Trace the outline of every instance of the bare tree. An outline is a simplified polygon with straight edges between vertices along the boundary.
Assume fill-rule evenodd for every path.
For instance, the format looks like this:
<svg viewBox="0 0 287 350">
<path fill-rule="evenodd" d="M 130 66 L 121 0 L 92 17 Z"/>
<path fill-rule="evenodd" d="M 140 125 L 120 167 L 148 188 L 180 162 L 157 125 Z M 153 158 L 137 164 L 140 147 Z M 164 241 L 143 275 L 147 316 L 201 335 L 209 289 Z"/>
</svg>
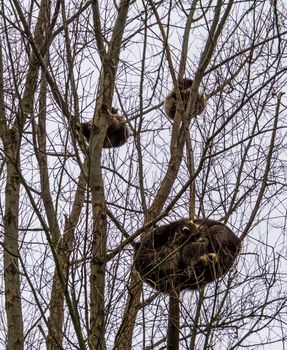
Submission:
<svg viewBox="0 0 287 350">
<path fill-rule="evenodd" d="M 1 291 L 0 348 L 15 349 L 241 349 L 270 349 L 286 341 L 286 250 L 285 246 L 286 208 L 286 85 L 287 81 L 286 6 L 283 1 L 137 1 L 37 1 L 2 0 L 0 9 L 1 31 L 0 74 L 0 210 L 1 246 Z M 157 225 L 185 218 L 213 218 L 229 225 L 242 241 L 242 250 L 237 262 L 228 274 L 198 291 L 175 292 L 171 297 L 145 284 L 133 267 L 134 246 Z M 113 106 L 127 119 L 130 135 L 127 144 L 117 148 L 103 149 Z M 178 102 L 175 120 L 168 119 L 163 107 L 164 98 L 174 88 Z M 194 80 L 186 109 L 181 97 L 177 81 L 184 77 Z M 203 114 L 190 119 L 199 89 L 207 95 L 207 106 Z M 80 123 L 93 119 L 89 143 L 84 139 Z"/>
</svg>

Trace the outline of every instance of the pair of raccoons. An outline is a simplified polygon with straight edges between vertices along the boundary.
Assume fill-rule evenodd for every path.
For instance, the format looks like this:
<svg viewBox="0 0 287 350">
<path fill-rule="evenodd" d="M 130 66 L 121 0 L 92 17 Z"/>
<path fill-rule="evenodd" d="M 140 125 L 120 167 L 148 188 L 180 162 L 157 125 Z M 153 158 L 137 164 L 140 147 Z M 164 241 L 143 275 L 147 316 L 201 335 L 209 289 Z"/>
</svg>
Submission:
<svg viewBox="0 0 287 350">
<path fill-rule="evenodd" d="M 135 244 L 135 256 L 134 265 L 143 280 L 154 288 L 161 292 L 170 293 L 174 290 L 180 291 L 185 290 L 194 290 L 199 289 L 211 282 L 225 275 L 231 267 L 239 254 L 241 245 L 240 240 L 232 231 L 229 227 L 222 223 L 211 219 L 198 219 L 193 220 L 181 219 L 162 226 L 157 226 L 141 239 L 141 242 Z"/>
<path fill-rule="evenodd" d="M 107 129 L 106 136 L 104 141 L 103 148 L 110 148 L 119 147 L 126 143 L 129 136 L 129 130 L 125 118 L 119 115 L 118 114 L 118 110 L 112 107 L 110 114 L 111 117 L 110 124 Z M 170 119 L 174 119 L 176 113 L 177 105 L 177 99 L 175 90 L 173 89 L 168 95 L 165 100 L 164 105 L 165 111 Z M 180 91 L 185 110 L 187 107 L 188 102 L 191 92 L 191 88 L 193 80 L 185 78 L 178 82 L 178 84 Z M 204 95 L 202 92 L 198 92 L 197 100 L 196 101 L 194 111 L 190 114 L 193 116 L 200 114 L 203 112 L 206 105 L 206 100 Z M 86 139 L 89 140 L 91 134 L 92 128 L 92 121 L 81 124 L 83 133 Z"/>
</svg>

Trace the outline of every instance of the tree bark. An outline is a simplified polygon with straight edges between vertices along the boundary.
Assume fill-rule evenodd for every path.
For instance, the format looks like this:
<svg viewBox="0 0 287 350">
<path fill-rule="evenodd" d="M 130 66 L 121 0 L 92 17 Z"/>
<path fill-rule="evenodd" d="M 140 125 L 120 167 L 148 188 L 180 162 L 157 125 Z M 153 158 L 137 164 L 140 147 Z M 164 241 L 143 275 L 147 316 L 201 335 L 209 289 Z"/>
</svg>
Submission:
<svg viewBox="0 0 287 350">
<path fill-rule="evenodd" d="M 167 350 L 178 350 L 179 348 L 179 339 L 180 317 L 180 302 L 179 298 L 180 296 L 180 292 L 176 290 L 174 290 L 172 294 L 169 297 L 169 314 L 168 321 L 167 342 Z"/>
<path fill-rule="evenodd" d="M 17 141 L 6 146 L 5 152 L 7 157 L 6 161 L 7 171 L 7 180 L 5 192 L 6 199 L 5 204 L 4 229 L 4 270 L 5 292 L 5 304 L 7 319 L 8 331 L 7 350 L 22 350 L 24 345 L 22 312 L 21 303 L 21 294 L 20 281 L 18 241 L 18 223 L 19 201 L 19 194 L 20 184 L 19 177 L 17 173 L 18 171 L 14 162 L 18 155 L 17 146 Z"/>
</svg>

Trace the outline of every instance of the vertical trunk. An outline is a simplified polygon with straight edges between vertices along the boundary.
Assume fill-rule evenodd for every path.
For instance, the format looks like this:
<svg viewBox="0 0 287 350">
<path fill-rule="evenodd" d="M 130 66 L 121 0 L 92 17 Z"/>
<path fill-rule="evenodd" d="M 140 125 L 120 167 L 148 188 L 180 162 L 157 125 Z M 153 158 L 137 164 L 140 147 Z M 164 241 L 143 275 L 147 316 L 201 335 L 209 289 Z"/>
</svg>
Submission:
<svg viewBox="0 0 287 350">
<path fill-rule="evenodd" d="M 105 292 L 105 271 L 106 265 L 105 261 L 106 255 L 106 226 L 107 228 L 105 208 L 104 206 L 99 205 L 95 211 L 95 215 L 97 219 L 97 224 L 94 223 L 92 251 L 91 271 L 90 280 L 90 304 L 91 308 L 90 323 L 90 349 L 105 350 L 105 298 L 104 300 Z"/>
<path fill-rule="evenodd" d="M 104 333 L 105 325 L 105 284 L 106 252 L 106 235 L 107 223 L 105 201 L 103 181 L 101 171 L 101 147 L 98 146 L 103 143 L 105 135 L 101 135 L 101 137 L 97 139 L 97 144 L 92 136 L 90 139 L 90 151 L 89 174 L 89 184 L 91 191 L 92 202 L 93 220 L 92 245 L 92 253 L 90 269 L 91 269 L 90 280 L 90 316 L 89 343 L 90 349 L 105 350 L 105 344 Z M 105 115 L 101 113 L 101 118 L 100 123 L 103 123 Z"/>
<path fill-rule="evenodd" d="M 14 145 L 18 142 L 14 142 L 6 148 L 7 160 L 7 180 L 5 192 L 6 199 L 5 204 L 4 229 L 4 270 L 5 292 L 5 305 L 7 318 L 8 332 L 8 343 L 7 350 L 22 350 L 24 342 L 23 333 L 23 325 L 21 303 L 20 278 L 18 252 L 18 227 L 19 205 L 19 193 L 20 185 L 18 173 L 12 160 L 16 161 L 17 155 L 17 149 Z"/>
<path fill-rule="evenodd" d="M 125 307 L 123 319 L 122 323 L 117 333 L 114 348 L 114 350 L 119 350 L 132 349 L 132 339 L 133 329 L 138 311 L 138 307 L 140 303 L 140 298 L 142 290 L 142 282 L 139 275 L 136 271 L 132 271 L 131 280 L 129 287 L 128 299 Z"/>
<path fill-rule="evenodd" d="M 1 91 L 1 122 L 3 129 L 0 135 L 3 141 L 6 156 L 7 178 L 5 193 L 4 237 L 4 270 L 5 292 L 5 304 L 8 328 L 8 341 L 7 350 L 13 350 L 23 349 L 24 340 L 23 331 L 23 323 L 21 305 L 20 274 L 19 269 L 18 251 L 19 239 L 18 235 L 19 199 L 20 182 L 18 174 L 20 159 L 19 151 L 21 142 L 21 133 L 27 117 L 33 110 L 33 103 L 39 69 L 39 65 L 33 54 L 29 63 L 24 93 L 19 108 L 19 113 L 14 123 L 14 126 L 9 130 L 5 120 L 4 111 L 3 91 Z M 44 15 L 46 11 L 47 1 L 43 0 L 35 29 L 35 43 L 40 46 L 43 43 L 44 37 L 43 29 Z M 1 80 L 3 76 L 2 61 L 2 53 L 1 56 Z M 20 7 L 16 3 L 17 11 Z M 23 15 L 20 10 L 19 17 Z"/>
<path fill-rule="evenodd" d="M 96 144 L 93 138 L 90 141 L 90 146 L 91 150 L 90 155 L 94 156 L 90 158 L 89 177 L 89 182 L 92 198 L 93 222 L 92 245 L 91 271 L 90 280 L 90 306 L 91 310 L 90 317 L 90 333 L 89 337 L 90 343 L 90 349 L 104 350 L 105 348 L 104 332 L 105 322 L 105 302 L 104 298 L 105 294 L 106 242 L 106 235 L 107 223 L 104 190 L 101 169 L 101 149 L 98 143 Z M 103 142 L 103 137 L 101 141 Z"/>
<path fill-rule="evenodd" d="M 19 199 L 20 182 L 16 167 L 19 163 L 18 144 L 18 136 L 14 130 L 9 130 L 5 118 L 5 110 L 3 82 L 3 64 L 2 49 L 0 44 L 0 132 L 0 136 L 3 142 L 6 156 L 7 177 L 5 194 L 4 234 L 3 249 L 4 247 L 4 272 L 5 294 L 5 305 L 8 329 L 7 338 L 7 350 L 19 350 L 23 349 L 24 340 L 23 331 L 23 324 L 21 302 L 20 277 L 19 267 L 18 236 Z"/>
<path fill-rule="evenodd" d="M 169 298 L 169 313 L 168 322 L 167 343 L 167 350 L 178 350 L 179 348 L 179 336 L 180 318 L 179 291 L 174 290 L 171 294 Z"/>
<path fill-rule="evenodd" d="M 19 209 L 19 200 L 20 180 L 18 174 L 18 169 L 20 162 L 20 157 L 19 152 L 21 141 L 21 133 L 27 117 L 33 110 L 33 100 L 36 87 L 39 66 L 33 55 L 29 65 L 24 93 L 19 109 L 20 111 L 11 130 L 7 126 L 4 113 L 4 98 L 1 83 L 1 121 L 2 129 L 0 135 L 3 141 L 6 156 L 7 178 L 5 193 L 4 237 L 4 270 L 5 292 L 5 304 L 8 328 L 8 344 L 7 348 L 13 350 L 23 349 L 24 344 L 22 312 L 21 305 L 21 297 L 20 278 L 18 253 L 19 237 L 18 225 Z M 39 45 L 43 40 L 43 32 L 41 27 L 45 0 L 41 2 L 42 10 L 39 14 L 38 21 L 35 30 L 35 39 Z M 3 77 L 2 52 L 1 54 L 1 80 Z"/>
</svg>

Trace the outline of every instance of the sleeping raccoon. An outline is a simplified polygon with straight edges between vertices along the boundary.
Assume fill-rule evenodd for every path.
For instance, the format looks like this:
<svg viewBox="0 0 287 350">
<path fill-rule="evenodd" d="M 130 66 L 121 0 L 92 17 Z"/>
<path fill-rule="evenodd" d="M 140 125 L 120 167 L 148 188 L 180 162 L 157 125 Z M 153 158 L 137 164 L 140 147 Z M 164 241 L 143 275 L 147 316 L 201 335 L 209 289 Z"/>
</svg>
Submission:
<svg viewBox="0 0 287 350">
<path fill-rule="evenodd" d="M 177 105 L 177 101 L 175 89 L 173 89 L 167 96 L 164 103 L 164 107 L 167 114 L 169 118 L 174 119 L 176 113 Z M 186 78 L 184 78 L 178 82 L 182 100 L 184 105 L 185 110 L 186 110 L 188 102 L 191 92 L 191 88 L 193 81 L 193 80 Z M 205 96 L 202 92 L 198 92 L 197 100 L 196 101 L 194 110 L 191 113 L 190 117 L 195 116 L 200 114 L 204 111 L 206 104 L 206 100 Z"/>
<path fill-rule="evenodd" d="M 110 115 L 111 117 L 110 123 L 107 129 L 106 136 L 104 141 L 103 148 L 108 148 L 119 147 L 126 143 L 129 136 L 129 130 L 126 124 L 125 118 L 117 114 L 117 109 L 112 107 Z M 90 136 L 92 127 L 92 120 L 88 121 L 90 122 L 81 123 L 81 125 L 84 137 L 89 141 Z"/>
</svg>

